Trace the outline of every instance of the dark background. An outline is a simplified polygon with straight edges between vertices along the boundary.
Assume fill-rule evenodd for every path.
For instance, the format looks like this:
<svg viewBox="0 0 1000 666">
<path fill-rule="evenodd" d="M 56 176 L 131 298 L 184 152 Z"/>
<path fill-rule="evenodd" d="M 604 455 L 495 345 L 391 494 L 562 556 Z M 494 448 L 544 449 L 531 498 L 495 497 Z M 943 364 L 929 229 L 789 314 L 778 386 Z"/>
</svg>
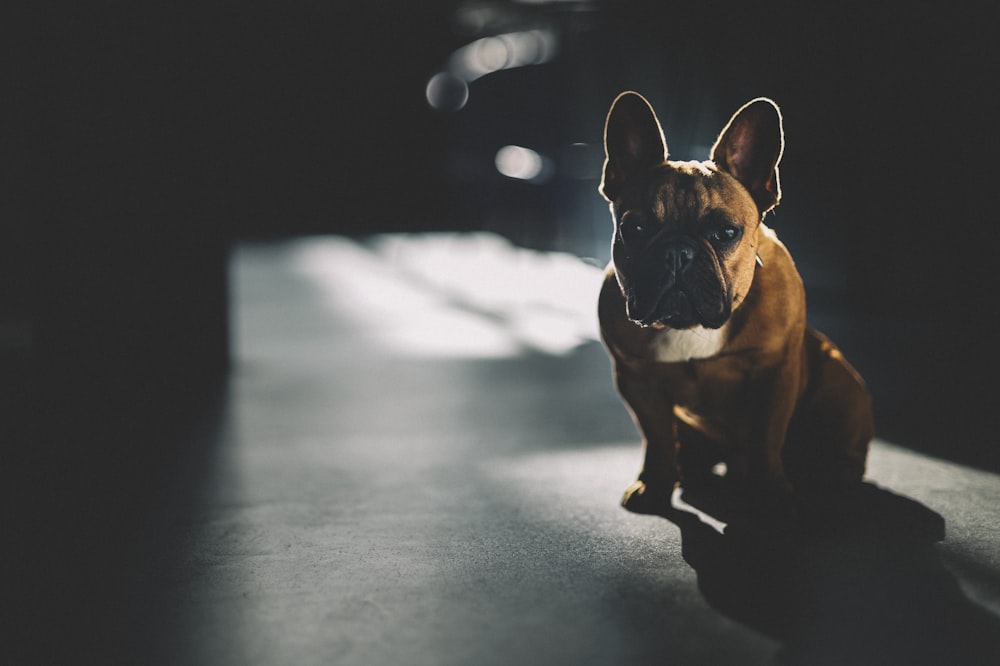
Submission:
<svg viewBox="0 0 1000 666">
<path fill-rule="evenodd" d="M 868 381 L 875 397 L 878 433 L 893 442 L 983 468 L 1000 470 L 995 379 L 996 240 L 998 51 L 994 11 L 949 4 L 794 5 L 640 1 L 525 3 L 206 0 L 164 3 L 28 3 L 2 12 L 3 93 L 0 97 L 0 344 L 5 531 L 15 553 L 4 574 L 49 558 L 63 568 L 60 553 L 85 547 L 98 562 L 130 539 L 119 527 L 141 521 L 160 476 L 179 464 L 174 447 L 189 421 L 220 397 L 229 365 L 228 252 L 235 242 L 310 234 L 367 234 L 432 230 L 494 231 L 524 246 L 567 251 L 604 261 L 611 232 L 606 206 L 597 193 L 604 117 L 615 94 L 631 88 L 645 94 L 660 114 L 673 158 L 702 159 L 731 112 L 754 96 L 772 96 L 785 113 L 786 149 L 781 166 L 784 199 L 769 221 L 789 246 L 805 279 L 812 318 L 839 343 Z M 544 64 L 495 72 L 471 83 L 468 103 L 459 111 L 438 111 L 428 105 L 424 87 L 455 50 L 481 37 L 526 29 L 550 29 L 559 42 L 556 56 Z M 538 184 L 504 178 L 493 167 L 497 149 L 510 144 L 530 147 L 553 161 L 552 178 Z M 27 578 L 13 598 L 64 598 L 60 582 L 39 591 Z M 114 505 L 113 518 L 89 521 Z"/>
<path fill-rule="evenodd" d="M 50 389 L 71 377 L 87 383 L 168 385 L 223 372 L 227 363 L 226 252 L 239 239 L 321 233 L 361 234 L 442 229 L 497 231 L 524 245 L 573 251 L 603 261 L 609 227 L 604 203 L 596 193 L 603 119 L 612 98 L 625 88 L 643 92 L 659 111 L 674 158 L 701 159 L 729 114 L 755 95 L 775 98 L 785 112 L 784 201 L 771 220 L 798 260 L 815 310 L 855 316 L 845 344 L 860 368 L 898 390 L 884 411 L 889 430 L 920 421 L 913 433 L 941 453 L 955 429 L 990 436 L 995 432 L 991 321 L 995 303 L 995 221 L 997 48 L 991 14 L 948 5 L 882 4 L 862 7 L 650 2 L 440 3 L 252 2 L 34 4 L 7 17 L 3 146 L 2 309 L 4 359 Z M 471 82 L 469 102 L 458 112 L 430 108 L 423 89 L 455 49 L 482 36 L 532 28 L 550 29 L 558 38 L 557 56 L 545 64 L 501 71 Z M 508 143 L 530 147 L 554 160 L 554 177 L 540 185 L 504 178 L 492 167 L 495 150 Z"/>
<path fill-rule="evenodd" d="M 227 251 L 235 241 L 307 234 L 489 229 L 526 246 L 570 251 L 604 261 L 610 230 L 605 204 L 596 193 L 604 115 L 621 90 L 638 89 L 657 107 L 674 158 L 702 158 L 731 112 L 761 94 L 777 100 L 785 116 L 786 150 L 781 167 L 784 200 L 770 222 L 790 247 L 806 280 L 811 305 L 865 376 L 877 397 L 880 433 L 915 447 L 977 465 L 997 468 L 994 350 L 997 142 L 997 53 L 994 14 L 945 4 L 882 4 L 862 7 L 660 2 L 249 2 L 31 3 L 30 8 L 7 10 L 3 107 L 0 276 L 5 405 L 21 416 L 8 421 L 12 444 L 108 408 L 107 396 L 160 407 L 181 403 L 224 375 L 228 366 Z M 426 102 L 425 85 L 456 49 L 483 36 L 540 27 L 557 36 L 558 54 L 545 64 L 498 71 L 471 83 L 468 103 L 459 111 L 436 111 Z M 554 176 L 541 185 L 504 178 L 492 166 L 496 150 L 507 143 L 530 147 L 553 160 Z M 50 437 L 55 459 L 64 453 L 59 435 Z"/>
</svg>

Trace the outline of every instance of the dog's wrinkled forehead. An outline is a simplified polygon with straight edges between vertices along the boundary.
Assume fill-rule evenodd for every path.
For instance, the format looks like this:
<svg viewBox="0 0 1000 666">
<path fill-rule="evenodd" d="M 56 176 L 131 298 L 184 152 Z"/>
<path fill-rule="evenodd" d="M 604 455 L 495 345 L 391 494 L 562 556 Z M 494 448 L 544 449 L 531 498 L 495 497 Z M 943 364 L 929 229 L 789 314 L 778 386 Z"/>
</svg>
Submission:
<svg viewBox="0 0 1000 666">
<path fill-rule="evenodd" d="M 747 192 L 734 178 L 719 170 L 710 162 L 694 162 L 669 162 L 649 172 L 646 179 L 633 190 L 624 194 L 616 212 L 619 216 L 630 209 L 639 209 L 651 214 L 659 222 L 673 226 L 683 226 L 696 223 L 711 211 L 725 209 L 741 213 L 733 222 L 749 223 L 759 217 L 754 202 Z"/>
</svg>

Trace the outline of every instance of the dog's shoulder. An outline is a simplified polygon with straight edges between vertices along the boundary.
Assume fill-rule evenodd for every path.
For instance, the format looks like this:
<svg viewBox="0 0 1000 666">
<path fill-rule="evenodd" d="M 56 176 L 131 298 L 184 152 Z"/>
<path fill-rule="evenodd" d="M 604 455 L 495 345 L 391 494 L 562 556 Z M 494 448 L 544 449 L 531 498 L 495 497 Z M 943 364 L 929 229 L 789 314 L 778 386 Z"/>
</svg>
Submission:
<svg viewBox="0 0 1000 666">
<path fill-rule="evenodd" d="M 803 282 L 790 252 L 772 228 L 761 223 L 758 239 L 758 254 L 759 260 L 751 290 L 771 296 L 794 309 L 804 306 L 805 292 Z"/>
<path fill-rule="evenodd" d="M 730 339 L 737 348 L 752 347 L 762 352 L 780 354 L 787 353 L 786 346 L 790 340 L 801 341 L 805 331 L 806 317 L 805 288 L 791 255 L 774 231 L 762 224 L 758 239 L 758 255 L 760 259 L 748 295 L 735 311 L 730 321 Z"/>
</svg>

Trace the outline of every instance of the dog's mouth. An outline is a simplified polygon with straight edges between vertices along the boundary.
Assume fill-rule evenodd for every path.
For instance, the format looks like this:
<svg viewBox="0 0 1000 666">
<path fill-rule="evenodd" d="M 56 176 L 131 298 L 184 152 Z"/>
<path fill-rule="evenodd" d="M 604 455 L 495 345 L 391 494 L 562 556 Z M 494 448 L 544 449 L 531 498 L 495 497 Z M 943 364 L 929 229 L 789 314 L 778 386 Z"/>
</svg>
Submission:
<svg viewBox="0 0 1000 666">
<path fill-rule="evenodd" d="M 628 299 L 629 318 L 644 327 L 683 329 L 701 326 L 710 329 L 717 329 L 724 325 L 729 318 L 732 310 L 731 299 L 721 293 L 713 298 L 707 298 L 703 295 L 691 294 L 686 289 L 673 289 L 665 292 L 644 312 L 638 308 L 639 304 L 634 298 Z"/>
<path fill-rule="evenodd" d="M 698 324 L 697 312 L 693 305 L 689 296 L 682 289 L 670 294 L 659 302 L 655 303 L 648 313 L 633 319 L 642 326 L 660 328 L 668 327 L 677 329 L 688 328 Z"/>
</svg>

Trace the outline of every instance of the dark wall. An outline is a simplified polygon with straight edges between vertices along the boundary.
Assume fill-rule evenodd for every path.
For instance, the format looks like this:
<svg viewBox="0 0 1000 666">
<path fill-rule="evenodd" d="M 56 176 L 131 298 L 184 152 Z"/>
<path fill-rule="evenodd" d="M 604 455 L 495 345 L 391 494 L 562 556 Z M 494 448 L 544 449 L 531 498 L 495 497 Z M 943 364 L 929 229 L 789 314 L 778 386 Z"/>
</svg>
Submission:
<svg viewBox="0 0 1000 666">
<path fill-rule="evenodd" d="M 795 252 L 816 305 L 900 321 L 912 341 L 892 364 L 923 389 L 920 403 L 931 407 L 945 393 L 979 414 L 993 411 L 987 366 L 994 290 L 992 197 L 997 174 L 995 117 L 998 50 L 988 10 L 889 3 L 863 7 L 651 2 L 533 3 L 407 2 L 213 2 L 37 4 L 5 16 L 8 82 L 0 144 L 4 157 L 1 327 L 5 358 L 31 352 L 57 375 L 72 366 L 161 379 L 226 369 L 226 249 L 234 239 L 256 236 L 449 228 L 496 230 L 528 245 L 576 249 L 581 235 L 598 248 L 610 232 L 603 203 L 596 194 L 602 125 L 610 100 L 623 89 L 640 90 L 660 111 L 673 157 L 700 159 L 731 112 L 753 96 L 768 95 L 782 105 L 788 144 L 781 168 L 785 198 L 771 221 Z M 483 35 L 541 26 L 560 37 L 557 57 L 543 65 L 500 71 L 473 82 L 465 109 L 437 112 L 426 104 L 424 86 L 455 49 Z M 493 169 L 494 152 L 505 144 L 528 145 L 553 158 L 556 175 L 542 185 L 507 180 Z M 872 326 L 865 344 L 900 344 Z M 460 9 L 479 11 L 480 31 L 459 20 Z"/>
<path fill-rule="evenodd" d="M 107 377 L 117 373 L 154 380 L 225 370 L 227 342 L 227 249 L 233 239 L 249 236 L 424 227 L 446 203 L 432 181 L 440 160 L 438 127 L 422 96 L 427 73 L 446 51 L 447 20 L 434 3 L 357 3 L 214 2 L 39 4 L 7 17 L 13 57 L 7 96 L 11 117 L 2 130 L 10 188 L 3 203 L 7 279 L 2 313 L 12 331 L 30 327 L 33 352 L 44 369 Z"/>
</svg>

